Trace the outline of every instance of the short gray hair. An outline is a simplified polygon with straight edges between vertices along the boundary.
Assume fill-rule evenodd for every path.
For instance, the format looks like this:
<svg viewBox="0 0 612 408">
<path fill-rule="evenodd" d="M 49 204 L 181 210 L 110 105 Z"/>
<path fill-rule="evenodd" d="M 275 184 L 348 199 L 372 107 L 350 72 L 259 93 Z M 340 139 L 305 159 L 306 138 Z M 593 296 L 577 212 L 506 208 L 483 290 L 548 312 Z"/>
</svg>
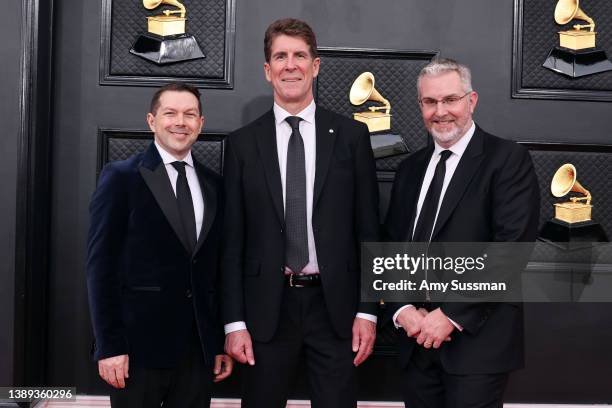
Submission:
<svg viewBox="0 0 612 408">
<path fill-rule="evenodd" d="M 420 95 L 420 87 L 421 79 L 426 76 L 437 76 L 449 72 L 456 72 L 459 76 L 464 88 L 465 92 L 472 92 L 471 72 L 468 67 L 452 59 L 442 58 L 435 58 L 422 69 L 419 74 L 417 80 L 417 91 Z"/>
</svg>

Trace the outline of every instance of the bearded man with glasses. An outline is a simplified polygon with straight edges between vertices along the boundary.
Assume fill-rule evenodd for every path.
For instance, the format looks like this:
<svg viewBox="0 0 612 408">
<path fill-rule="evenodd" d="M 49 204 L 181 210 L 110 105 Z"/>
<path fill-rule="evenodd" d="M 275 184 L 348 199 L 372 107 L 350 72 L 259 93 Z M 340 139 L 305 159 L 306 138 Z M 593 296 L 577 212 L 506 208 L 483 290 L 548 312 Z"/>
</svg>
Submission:
<svg viewBox="0 0 612 408">
<path fill-rule="evenodd" d="M 392 241 L 435 242 L 533 242 L 537 235 L 539 211 L 539 189 L 532 161 L 526 149 L 516 143 L 488 134 L 474 123 L 472 117 L 478 101 L 478 94 L 472 89 L 470 69 L 450 59 L 436 59 L 423 68 L 418 77 L 417 86 L 423 122 L 434 142 L 411 155 L 398 167 L 385 224 L 386 236 Z M 394 325 L 405 332 L 400 335 L 400 358 L 403 370 L 402 386 L 406 407 L 501 407 L 509 372 L 524 366 L 522 304 L 498 303 L 475 303 L 425 302 L 421 304 L 401 304 L 392 309 Z"/>
</svg>

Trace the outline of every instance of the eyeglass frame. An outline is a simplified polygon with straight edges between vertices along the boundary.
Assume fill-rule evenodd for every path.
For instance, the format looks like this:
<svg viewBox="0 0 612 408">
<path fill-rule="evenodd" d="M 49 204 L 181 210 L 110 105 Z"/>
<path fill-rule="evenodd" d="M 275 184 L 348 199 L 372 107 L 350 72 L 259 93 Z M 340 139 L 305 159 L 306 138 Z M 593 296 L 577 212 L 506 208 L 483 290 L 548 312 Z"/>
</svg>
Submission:
<svg viewBox="0 0 612 408">
<path fill-rule="evenodd" d="M 418 99 L 418 102 L 421 107 L 431 109 L 438 106 L 439 103 L 442 103 L 442 105 L 448 107 L 452 107 L 462 99 L 473 92 L 475 91 L 471 90 L 459 97 L 455 95 L 450 95 L 445 97 L 441 99 L 429 98 L 424 99 L 430 99 L 432 102 L 431 104 L 427 104 L 423 103 L 423 98 Z M 454 97 L 458 98 L 456 100 L 448 101 L 448 98 L 452 98 Z M 433 102 L 435 100 L 435 105 Z"/>
</svg>

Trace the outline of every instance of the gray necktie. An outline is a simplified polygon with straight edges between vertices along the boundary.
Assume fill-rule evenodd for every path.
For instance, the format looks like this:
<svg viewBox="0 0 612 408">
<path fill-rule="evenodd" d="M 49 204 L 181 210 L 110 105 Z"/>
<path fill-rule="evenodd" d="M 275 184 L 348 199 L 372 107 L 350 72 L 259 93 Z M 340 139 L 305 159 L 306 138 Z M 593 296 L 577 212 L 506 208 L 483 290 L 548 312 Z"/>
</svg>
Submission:
<svg viewBox="0 0 612 408">
<path fill-rule="evenodd" d="M 286 204 L 285 209 L 286 239 L 286 265 L 295 273 L 300 273 L 309 261 L 307 229 L 306 187 L 305 157 L 303 140 L 299 130 L 299 123 L 302 119 L 295 116 L 288 116 L 286 120 L 292 128 L 292 133 L 288 143 L 286 174 Z"/>
</svg>

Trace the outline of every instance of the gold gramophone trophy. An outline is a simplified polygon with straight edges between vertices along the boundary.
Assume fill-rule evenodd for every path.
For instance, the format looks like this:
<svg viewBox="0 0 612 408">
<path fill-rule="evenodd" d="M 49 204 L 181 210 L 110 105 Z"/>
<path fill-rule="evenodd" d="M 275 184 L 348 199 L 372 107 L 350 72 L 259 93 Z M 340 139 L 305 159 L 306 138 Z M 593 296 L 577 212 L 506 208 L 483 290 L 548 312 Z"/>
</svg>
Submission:
<svg viewBox="0 0 612 408">
<path fill-rule="evenodd" d="M 558 0 L 554 14 L 555 22 L 560 25 L 568 24 L 573 20 L 581 20 L 588 24 L 574 24 L 570 30 L 558 32 L 559 36 L 559 45 L 552 48 L 543 66 L 552 70 L 573 78 L 612 70 L 612 63 L 608 59 L 605 51 L 596 47 L 596 39 L 595 22 L 579 6 L 579 0 Z"/>
<path fill-rule="evenodd" d="M 164 4 L 177 7 L 177 10 L 163 10 L 162 14 L 147 17 L 148 27 L 148 32 L 139 36 L 133 46 L 130 52 L 143 58 L 160 65 L 196 59 L 205 57 L 198 44 L 194 36 L 190 36 L 185 33 L 186 20 L 186 10 L 183 4 L 176 0 L 143 0 L 143 4 L 145 8 L 151 10 L 157 8 L 160 4 Z"/>
<path fill-rule="evenodd" d="M 593 222 L 591 216 L 592 208 L 591 201 L 592 197 L 590 192 L 577 181 L 577 171 L 574 165 L 567 163 L 561 166 L 555 173 L 551 182 L 551 194 L 556 197 L 563 197 L 572 192 L 581 194 L 581 196 L 571 196 L 568 201 L 554 204 L 555 210 L 555 217 L 546 223 L 542 230 L 540 238 L 546 241 L 557 243 L 566 243 L 566 247 L 572 244 L 575 248 L 577 243 L 607 242 L 607 236 L 599 223 Z"/>
<path fill-rule="evenodd" d="M 352 104 L 358 106 L 363 104 L 368 101 L 382 102 L 384 106 L 369 106 L 368 111 L 353 113 L 354 119 L 364 123 L 368 126 L 369 131 L 372 133 L 380 131 L 390 130 L 391 126 L 391 117 L 390 112 L 391 106 L 388 100 L 383 97 L 374 87 L 375 83 L 374 75 L 370 72 L 364 72 L 356 78 L 351 87 L 349 94 L 349 99 Z M 385 112 L 378 112 L 383 109 Z"/>
<path fill-rule="evenodd" d="M 371 135 L 371 143 L 375 158 L 380 158 L 387 157 L 408 152 L 407 146 L 400 135 L 386 132 L 391 130 L 391 116 L 390 111 L 391 107 L 390 102 L 379 93 L 375 88 L 375 76 L 370 72 L 363 72 L 354 81 L 349 92 L 349 99 L 352 105 L 358 106 L 370 101 L 379 102 L 383 104 L 382 106 L 370 106 L 367 111 L 357 112 L 352 115 L 354 119 L 366 124 Z"/>
</svg>

